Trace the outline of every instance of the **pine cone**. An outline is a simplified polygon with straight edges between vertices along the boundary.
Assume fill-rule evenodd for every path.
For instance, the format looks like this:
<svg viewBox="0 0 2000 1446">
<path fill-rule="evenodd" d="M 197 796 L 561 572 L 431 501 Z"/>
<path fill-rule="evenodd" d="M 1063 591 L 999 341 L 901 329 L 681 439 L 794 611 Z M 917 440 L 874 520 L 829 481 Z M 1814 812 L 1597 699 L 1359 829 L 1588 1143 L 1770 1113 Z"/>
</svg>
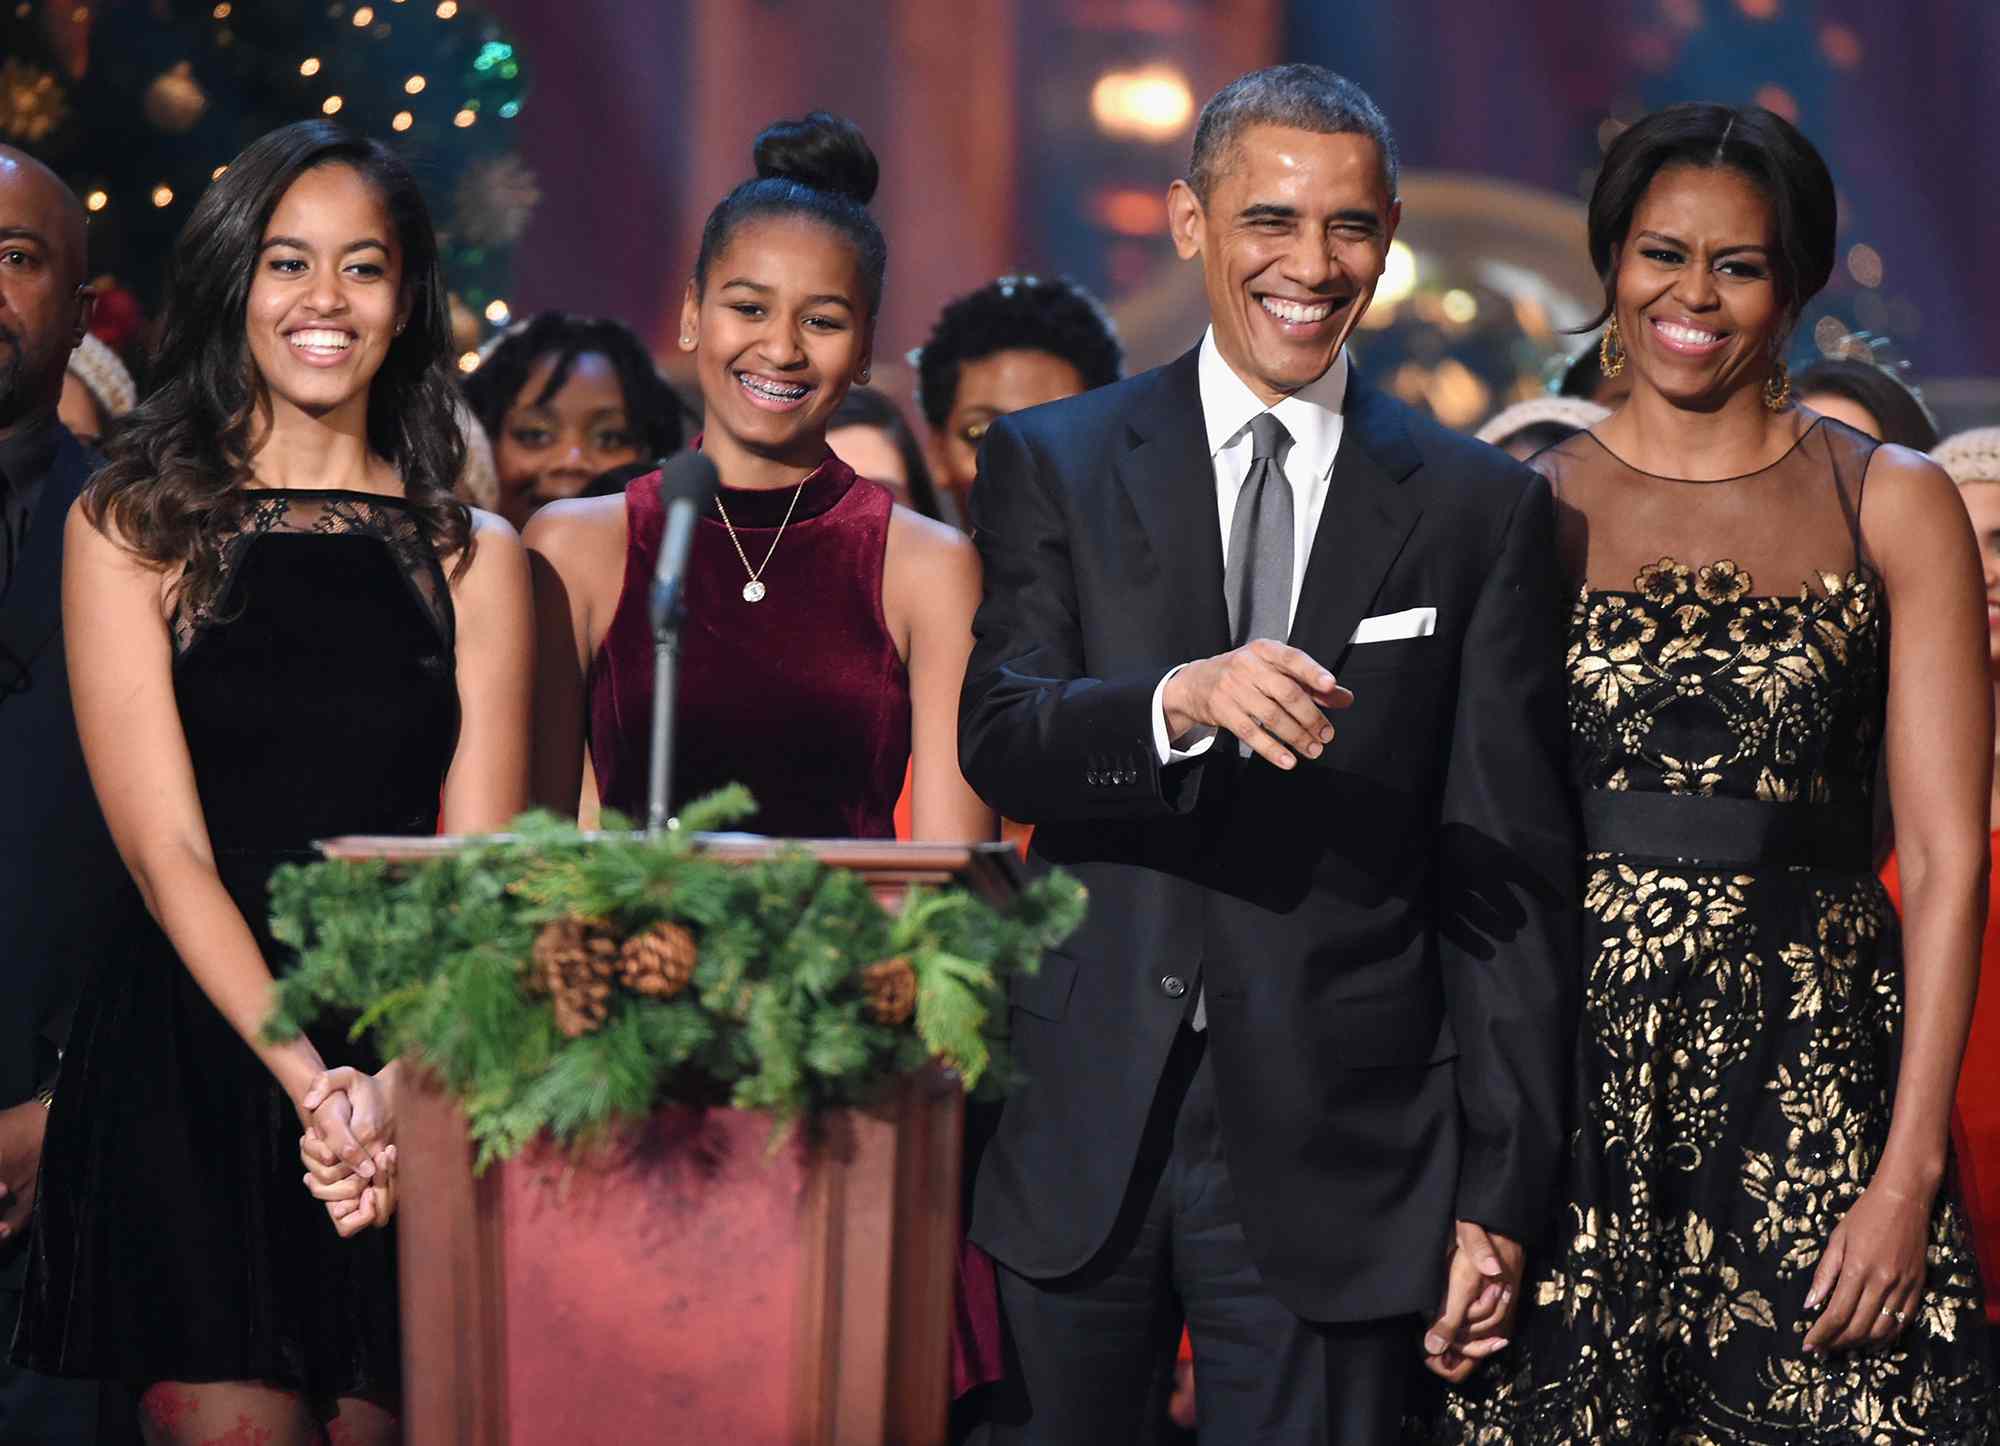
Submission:
<svg viewBox="0 0 2000 1446">
<path fill-rule="evenodd" d="M 860 972 L 867 1010 L 878 1023 L 894 1027 L 905 1023 L 913 1016 L 917 995 L 916 976 L 907 958 L 897 956 L 866 967 Z"/>
<path fill-rule="evenodd" d="M 619 981 L 627 990 L 643 996 L 662 999 L 674 996 L 689 983 L 699 958 L 697 941 L 691 931 L 676 923 L 661 921 L 629 938 L 624 944 L 620 957 Z"/>
<path fill-rule="evenodd" d="M 552 997 L 557 1025 L 565 1035 L 572 1038 L 596 1029 L 607 1017 L 613 977 L 617 974 L 620 944 L 616 934 L 605 920 L 571 916 L 545 924 L 536 937 L 526 984 L 529 994 Z"/>
</svg>

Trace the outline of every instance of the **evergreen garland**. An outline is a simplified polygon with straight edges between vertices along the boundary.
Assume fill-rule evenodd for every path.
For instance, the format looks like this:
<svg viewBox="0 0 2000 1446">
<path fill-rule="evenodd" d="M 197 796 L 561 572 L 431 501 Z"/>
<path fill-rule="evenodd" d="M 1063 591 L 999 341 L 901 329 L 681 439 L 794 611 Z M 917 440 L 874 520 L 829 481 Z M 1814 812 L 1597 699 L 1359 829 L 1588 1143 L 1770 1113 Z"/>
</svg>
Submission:
<svg viewBox="0 0 2000 1446">
<path fill-rule="evenodd" d="M 297 966 L 280 981 L 269 1037 L 285 1040 L 323 1014 L 353 1017 L 353 1034 L 372 1033 L 383 1056 L 418 1055 L 464 1106 L 480 1166 L 512 1157 L 545 1130 L 565 1145 L 589 1140 L 617 1122 L 643 1119 L 662 1101 L 768 1110 L 782 1127 L 824 1108 L 866 1102 L 888 1078 L 938 1059 L 957 1071 L 976 1098 L 1000 1095 L 1015 1081 L 1005 1042 L 1007 980 L 1036 970 L 1040 954 L 1081 922 L 1085 891 L 1060 872 L 1032 882 L 1003 912 L 962 889 L 911 890 L 898 915 L 883 910 L 861 876 L 791 847 L 750 865 L 731 865 L 700 851 L 692 835 L 740 820 L 753 809 L 748 793 L 737 785 L 684 808 L 680 829 L 660 839 L 591 839 L 549 813 L 524 814 L 509 837 L 422 862 L 330 861 L 283 867 L 272 880 L 274 935 L 300 952 Z M 564 920 L 602 921 L 627 938 L 666 922 L 688 928 L 700 945 L 691 985 L 667 998 L 616 990 L 600 1026 L 568 1038 L 530 983 L 535 937 L 544 926 Z M 887 1024 L 868 971 L 888 961 L 907 965 L 916 982 L 915 1012 L 907 1024 Z"/>
</svg>

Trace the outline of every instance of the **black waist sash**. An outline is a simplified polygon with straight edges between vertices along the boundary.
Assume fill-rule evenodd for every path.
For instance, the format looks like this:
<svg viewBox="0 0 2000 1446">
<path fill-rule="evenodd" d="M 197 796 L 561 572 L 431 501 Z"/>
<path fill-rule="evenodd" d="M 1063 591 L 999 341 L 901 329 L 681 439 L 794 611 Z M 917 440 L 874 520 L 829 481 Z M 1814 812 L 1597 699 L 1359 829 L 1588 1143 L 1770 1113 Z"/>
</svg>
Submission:
<svg viewBox="0 0 2000 1446">
<path fill-rule="evenodd" d="M 1799 802 L 1778 802 L 1614 790 L 1587 790 L 1582 797 L 1582 817 L 1586 851 L 1727 867 L 1797 867 L 1868 872 L 1871 864 L 1870 820 L 1857 806 Z"/>
</svg>

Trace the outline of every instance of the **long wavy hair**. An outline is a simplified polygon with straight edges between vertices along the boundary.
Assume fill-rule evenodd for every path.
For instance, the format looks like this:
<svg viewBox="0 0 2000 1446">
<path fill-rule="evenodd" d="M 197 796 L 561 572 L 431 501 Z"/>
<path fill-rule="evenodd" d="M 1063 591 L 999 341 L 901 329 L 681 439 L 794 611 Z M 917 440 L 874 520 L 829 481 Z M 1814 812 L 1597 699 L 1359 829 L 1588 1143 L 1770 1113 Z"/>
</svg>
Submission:
<svg viewBox="0 0 2000 1446">
<path fill-rule="evenodd" d="M 150 371 L 162 383 L 124 421 L 84 496 L 85 516 L 152 565 L 182 569 L 174 592 L 177 609 L 190 615 L 209 611 L 221 599 L 224 546 L 249 512 L 253 448 L 272 417 L 269 393 L 248 348 L 245 307 L 266 227 L 281 198 L 302 174 L 323 165 L 349 165 L 375 187 L 396 230 L 403 263 L 402 298 L 409 307 L 407 324 L 391 345 L 368 389 L 367 446 L 398 472 L 414 517 L 441 558 L 454 559 L 454 578 L 469 564 L 473 546 L 471 510 L 452 495 L 466 450 L 455 416 L 448 306 L 434 229 L 416 180 L 401 159 L 383 144 L 326 121 L 309 119 L 273 130 L 247 147 L 202 195 L 176 241 L 161 334 Z"/>
</svg>

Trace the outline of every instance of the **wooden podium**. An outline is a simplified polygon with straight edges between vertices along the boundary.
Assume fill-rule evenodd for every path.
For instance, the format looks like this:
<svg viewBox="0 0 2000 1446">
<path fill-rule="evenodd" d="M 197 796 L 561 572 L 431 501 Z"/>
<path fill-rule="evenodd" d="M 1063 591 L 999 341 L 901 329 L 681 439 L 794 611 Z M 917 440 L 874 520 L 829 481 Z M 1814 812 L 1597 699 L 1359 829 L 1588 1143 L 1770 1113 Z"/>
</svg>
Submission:
<svg viewBox="0 0 2000 1446">
<path fill-rule="evenodd" d="M 416 1070 L 399 1106 L 399 1245 L 406 1439 L 418 1446 L 940 1446 L 945 1441 L 959 1228 L 962 1094 L 954 1077 L 935 1069 L 897 1080 L 871 1107 L 831 1112 L 775 1150 L 764 1113 L 667 1107 L 615 1145 L 582 1163 L 549 1147 L 474 1175 L 465 1124 L 455 1104 Z M 861 871 L 888 905 L 914 884 L 964 884 L 1000 905 L 1018 884 L 1019 857 L 1005 843 L 975 846 L 804 841 L 824 862 Z M 323 845 L 328 857 L 415 860 L 460 847 L 455 839 L 344 838 Z M 753 861 L 780 845 L 751 835 L 712 835 L 699 845 L 722 858 Z"/>
</svg>

